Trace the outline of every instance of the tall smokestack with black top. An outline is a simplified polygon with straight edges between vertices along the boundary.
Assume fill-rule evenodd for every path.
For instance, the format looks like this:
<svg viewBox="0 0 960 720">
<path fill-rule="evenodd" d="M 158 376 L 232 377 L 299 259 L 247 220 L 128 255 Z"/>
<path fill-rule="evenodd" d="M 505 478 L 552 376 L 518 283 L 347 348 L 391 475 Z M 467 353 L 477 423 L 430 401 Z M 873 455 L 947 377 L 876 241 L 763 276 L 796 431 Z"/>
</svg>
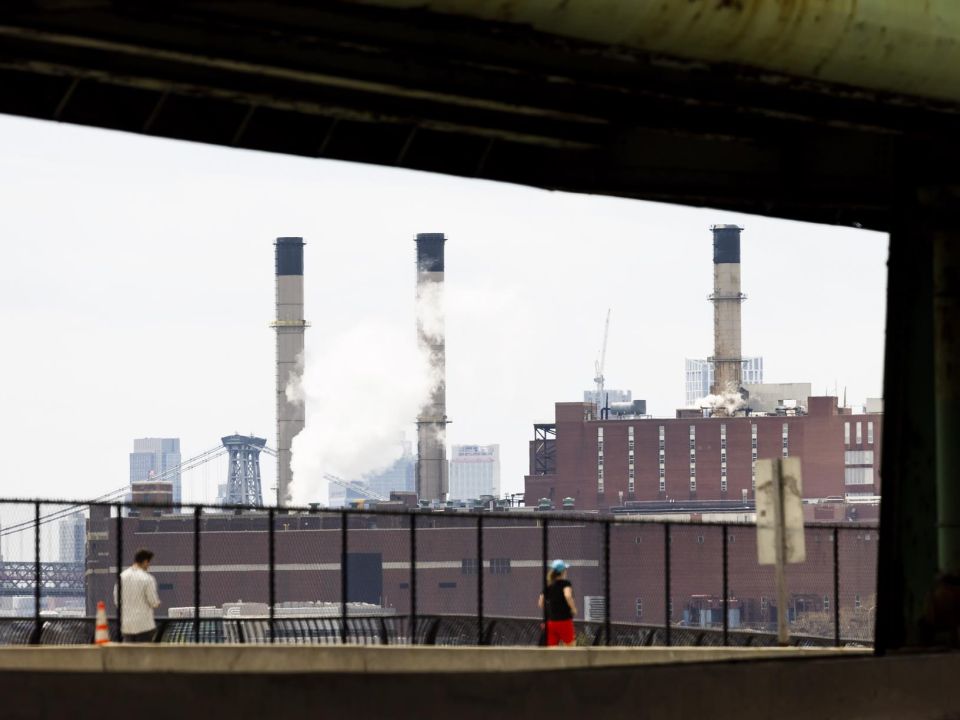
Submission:
<svg viewBox="0 0 960 720">
<path fill-rule="evenodd" d="M 445 337 L 443 324 L 442 301 L 444 274 L 444 246 L 446 239 L 442 233 L 424 233 L 416 235 L 417 277 L 418 343 L 428 353 L 432 384 L 429 398 L 417 418 L 418 438 L 418 455 L 416 469 L 416 491 L 420 500 L 445 501 L 448 491 L 448 470 L 445 445 L 446 410 L 445 387 Z"/>
<path fill-rule="evenodd" d="M 738 393 L 741 387 L 742 360 L 741 353 L 741 304 L 747 298 L 741 291 L 740 246 L 741 228 L 735 225 L 716 225 L 711 228 L 713 236 L 714 291 L 710 298 L 714 306 L 714 355 L 712 359 L 714 368 L 714 383 L 710 392 L 715 395 Z"/>
<path fill-rule="evenodd" d="M 287 388 L 292 382 L 299 382 L 303 369 L 304 335 L 307 324 L 304 320 L 303 279 L 303 239 L 299 237 L 278 237 L 275 243 L 276 315 L 273 326 L 276 330 L 276 406 L 277 428 L 277 505 L 282 506 L 290 503 L 292 482 L 291 449 L 293 438 L 305 427 L 305 406 L 302 400 L 288 400 Z"/>
</svg>

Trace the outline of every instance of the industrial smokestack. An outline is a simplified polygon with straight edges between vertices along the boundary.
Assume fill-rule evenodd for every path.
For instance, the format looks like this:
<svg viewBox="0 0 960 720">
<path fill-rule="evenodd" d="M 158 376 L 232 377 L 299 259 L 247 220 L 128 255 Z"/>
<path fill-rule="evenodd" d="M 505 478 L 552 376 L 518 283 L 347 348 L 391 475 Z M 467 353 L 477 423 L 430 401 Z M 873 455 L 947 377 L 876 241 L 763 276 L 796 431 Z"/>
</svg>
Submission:
<svg viewBox="0 0 960 720">
<path fill-rule="evenodd" d="M 429 354 L 432 385 L 428 401 L 422 408 L 417 420 L 418 436 L 418 455 L 416 469 L 416 490 L 420 500 L 445 501 L 448 491 L 448 472 L 445 443 L 446 410 L 445 389 L 445 338 L 441 303 L 444 277 L 444 250 L 445 236 L 440 233 L 424 233 L 416 235 L 417 271 L 418 342 Z"/>
<path fill-rule="evenodd" d="M 735 225 L 716 225 L 711 228 L 713 235 L 714 291 L 710 298 L 714 305 L 714 355 L 712 359 L 714 368 L 714 383 L 711 389 L 713 396 L 740 392 L 741 383 L 742 360 L 741 353 L 741 304 L 747 298 L 741 291 L 740 252 L 740 234 L 743 229 Z"/>
<path fill-rule="evenodd" d="M 276 405 L 277 427 L 277 506 L 283 506 L 290 502 L 290 489 L 292 481 L 291 446 L 293 438 L 305 427 L 305 406 L 302 400 L 292 402 L 287 399 L 286 390 L 291 381 L 299 381 L 303 370 L 304 332 L 307 325 L 304 320 L 303 307 L 303 239 L 299 237 L 279 237 L 275 243 L 276 294 L 276 317 L 273 325 L 276 330 Z"/>
</svg>

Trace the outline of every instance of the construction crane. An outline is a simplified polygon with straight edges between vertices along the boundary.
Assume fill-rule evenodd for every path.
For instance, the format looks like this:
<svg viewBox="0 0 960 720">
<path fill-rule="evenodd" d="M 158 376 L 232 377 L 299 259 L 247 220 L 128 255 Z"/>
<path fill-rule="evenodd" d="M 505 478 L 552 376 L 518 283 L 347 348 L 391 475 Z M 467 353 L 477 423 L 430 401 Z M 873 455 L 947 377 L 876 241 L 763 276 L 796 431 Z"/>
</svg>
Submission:
<svg viewBox="0 0 960 720">
<path fill-rule="evenodd" d="M 598 409 L 602 409 L 605 403 L 603 397 L 605 380 L 604 373 L 605 361 L 609 329 L 611 311 L 608 307 L 601 350 L 599 358 L 595 364 L 595 376 L 594 381 L 596 385 L 596 392 Z"/>
<path fill-rule="evenodd" d="M 387 501 L 388 499 L 369 489 L 358 483 L 348 481 L 329 473 L 324 473 L 324 479 L 331 483 L 357 493 L 368 499 L 380 501 Z"/>
</svg>

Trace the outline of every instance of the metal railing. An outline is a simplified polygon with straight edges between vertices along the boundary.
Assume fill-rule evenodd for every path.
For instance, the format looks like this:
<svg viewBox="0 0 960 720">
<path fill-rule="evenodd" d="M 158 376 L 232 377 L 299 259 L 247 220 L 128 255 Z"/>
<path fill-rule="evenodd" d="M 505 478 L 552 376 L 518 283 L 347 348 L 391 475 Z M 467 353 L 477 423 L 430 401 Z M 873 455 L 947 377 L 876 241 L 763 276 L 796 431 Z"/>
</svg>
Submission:
<svg viewBox="0 0 960 720">
<path fill-rule="evenodd" d="M 453 646 L 526 646 L 543 644 L 540 621 L 520 618 L 485 618 L 479 644 L 476 635 L 476 618 L 472 616 L 421 616 L 416 619 L 416 632 L 412 632 L 410 616 L 392 616 L 349 618 L 346 632 L 346 644 Z M 202 618 L 200 622 L 200 643 L 205 644 L 264 644 L 339 645 L 345 642 L 340 619 L 314 617 L 270 622 L 265 619 Z M 35 638 L 35 625 L 32 619 L 0 618 L 0 645 L 82 645 L 94 642 L 95 618 L 45 618 L 41 619 L 39 642 Z M 591 646 L 646 647 L 667 645 L 665 626 L 612 623 L 608 642 L 605 624 L 575 621 L 577 645 Z M 729 631 L 725 637 L 721 630 L 698 628 L 674 627 L 671 634 L 674 646 L 719 647 L 771 647 L 777 645 L 776 633 L 755 631 Z M 158 618 L 155 644 L 195 644 L 193 620 Z M 832 638 L 794 634 L 789 643 L 797 647 L 827 647 L 835 645 Z M 116 618 L 108 621 L 109 635 L 112 642 L 122 641 Z M 843 646 L 869 646 L 870 642 L 844 637 Z"/>
<path fill-rule="evenodd" d="M 162 599 L 171 604 L 184 597 L 183 584 L 190 580 L 189 603 L 179 602 L 181 617 L 159 617 L 156 642 L 235 643 L 514 645 L 543 644 L 546 613 L 536 610 L 536 594 L 546 591 L 546 572 L 553 557 L 572 557 L 571 578 L 590 617 L 576 623 L 578 645 L 775 645 L 774 592 L 767 570 L 757 564 L 753 524 L 536 511 L 506 512 L 387 509 L 254 508 L 235 506 L 134 504 L 0 499 L 0 518 L 6 553 L 30 535 L 33 557 L 15 559 L 19 580 L 10 592 L 33 592 L 32 618 L 12 605 L 0 619 L 0 644 L 72 644 L 92 641 L 95 601 L 108 598 L 137 547 L 159 542 L 154 568 Z M 850 522 L 808 525 L 808 562 L 791 575 L 790 618 L 794 644 L 871 645 L 877 527 Z M 87 543 L 81 617 L 55 617 L 66 590 L 52 586 L 57 564 L 42 541 L 52 522 L 72 513 L 83 513 Z M 208 616 L 224 609 L 209 606 L 210 595 L 222 605 L 263 575 L 246 602 L 263 605 L 258 617 Z M 123 617 L 123 592 L 111 609 L 110 637 L 122 642 L 118 619 Z M 380 590 L 379 602 L 359 607 L 364 583 Z M 33 562 L 33 586 L 23 578 L 26 562 Z M 455 607 L 443 596 L 443 588 L 457 589 Z M 11 523 L 9 515 L 27 515 L 31 518 Z M 286 604 L 310 602 L 291 611 Z"/>
</svg>

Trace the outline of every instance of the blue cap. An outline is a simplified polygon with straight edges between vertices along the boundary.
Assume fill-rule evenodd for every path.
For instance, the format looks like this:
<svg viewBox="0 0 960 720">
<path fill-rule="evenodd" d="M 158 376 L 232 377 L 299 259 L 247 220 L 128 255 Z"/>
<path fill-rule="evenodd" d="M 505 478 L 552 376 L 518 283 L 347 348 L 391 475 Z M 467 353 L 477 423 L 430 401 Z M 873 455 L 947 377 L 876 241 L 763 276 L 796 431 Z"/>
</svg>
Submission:
<svg viewBox="0 0 960 720">
<path fill-rule="evenodd" d="M 555 572 L 559 573 L 563 572 L 568 569 L 568 565 L 564 561 L 560 559 L 555 559 L 551 565 L 551 569 Z"/>
</svg>

